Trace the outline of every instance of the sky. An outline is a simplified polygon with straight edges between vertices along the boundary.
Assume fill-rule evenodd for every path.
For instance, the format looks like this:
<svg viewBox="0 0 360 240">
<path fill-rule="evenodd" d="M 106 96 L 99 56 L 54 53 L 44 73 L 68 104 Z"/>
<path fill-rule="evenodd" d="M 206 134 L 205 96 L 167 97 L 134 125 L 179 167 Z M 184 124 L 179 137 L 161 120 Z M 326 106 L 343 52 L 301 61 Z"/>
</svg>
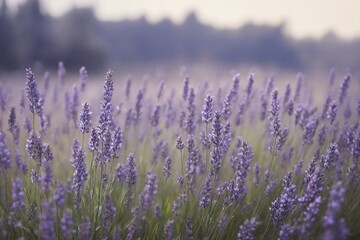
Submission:
<svg viewBox="0 0 360 240">
<path fill-rule="evenodd" d="M 277 25 L 286 22 L 286 28 L 289 34 L 297 38 L 301 38 L 312 37 L 319 38 L 330 31 L 334 32 L 341 37 L 349 39 L 357 37 L 360 37 L 360 0 L 244 0 L 40 0 L 43 6 L 44 10 L 53 16 L 60 16 L 69 10 L 73 7 L 77 7 L 90 6 L 94 7 L 96 15 L 100 20 L 106 20 L 135 19 L 145 15 L 150 22 L 157 22 L 165 18 L 169 18 L 176 23 L 181 23 L 190 11 L 194 11 L 201 22 L 221 28 L 236 28 L 250 22 L 257 24 Z M 10 8 L 14 9 L 25 0 L 8 0 L 8 4 Z"/>
</svg>

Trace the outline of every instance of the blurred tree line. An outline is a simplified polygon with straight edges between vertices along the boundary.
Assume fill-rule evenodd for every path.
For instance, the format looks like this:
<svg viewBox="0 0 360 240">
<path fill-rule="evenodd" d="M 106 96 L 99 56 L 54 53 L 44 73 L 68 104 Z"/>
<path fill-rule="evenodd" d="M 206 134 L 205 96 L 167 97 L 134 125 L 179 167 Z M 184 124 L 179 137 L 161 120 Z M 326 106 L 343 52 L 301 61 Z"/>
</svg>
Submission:
<svg viewBox="0 0 360 240">
<path fill-rule="evenodd" d="M 42 11 L 39 0 L 28 0 L 21 6 L 15 14 L 10 14 L 6 4 L 6 0 L 2 0 L 0 8 L 0 70 L 12 70 L 38 63 L 45 67 L 56 67 L 59 60 L 64 61 L 68 69 L 78 69 L 83 65 L 91 69 L 99 69 L 111 63 L 129 64 L 167 62 L 186 62 L 205 61 L 226 64 L 240 64 L 244 63 L 265 66 L 274 66 L 289 69 L 302 69 L 324 67 L 349 67 L 355 70 L 360 68 L 360 39 L 346 40 L 339 39 L 335 34 L 329 33 L 319 40 L 310 39 L 300 40 L 293 39 L 286 34 L 285 25 L 271 26 L 247 24 L 238 29 L 228 30 L 217 29 L 199 22 L 195 13 L 190 13 L 181 25 L 176 25 L 167 19 L 155 24 L 150 24 L 144 17 L 137 20 L 126 20 L 110 22 L 98 21 L 92 8 L 75 8 L 59 18 L 51 17 Z"/>
</svg>

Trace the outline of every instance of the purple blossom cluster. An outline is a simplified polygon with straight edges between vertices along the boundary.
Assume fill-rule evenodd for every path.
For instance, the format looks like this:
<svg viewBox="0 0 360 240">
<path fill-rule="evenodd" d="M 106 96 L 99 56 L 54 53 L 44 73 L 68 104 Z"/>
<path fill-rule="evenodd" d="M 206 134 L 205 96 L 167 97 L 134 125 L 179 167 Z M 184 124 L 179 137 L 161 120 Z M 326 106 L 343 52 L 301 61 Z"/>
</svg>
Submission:
<svg viewBox="0 0 360 240">
<path fill-rule="evenodd" d="M 183 87 L 181 93 L 164 77 L 144 76 L 143 82 L 130 76 L 124 81 L 115 82 L 112 69 L 106 73 L 101 96 L 95 97 L 95 82 L 88 82 L 89 76 L 85 67 L 80 68 L 78 81 L 71 83 L 71 78 L 66 75 L 65 65 L 61 61 L 58 66 L 58 83 L 51 82 L 49 71 L 37 85 L 33 71 L 27 68 L 25 90 L 18 100 L 6 91 L 10 82 L 0 86 L 0 108 L 7 125 L 0 122 L 0 169 L 3 179 L 0 185 L 0 239 L 11 239 L 244 239 L 345 239 L 359 235 L 357 213 L 360 209 L 357 199 L 359 192 L 360 149 L 359 104 L 350 85 L 350 78 L 356 79 L 356 75 L 347 74 L 337 90 L 333 70 L 327 92 L 312 92 L 310 86 L 317 83 L 307 81 L 302 73 L 298 74 L 296 82 L 289 81 L 275 89 L 275 76 L 270 76 L 262 86 L 252 72 L 245 83 L 240 85 L 240 75 L 235 73 L 232 82 L 191 82 L 188 75 L 183 74 Z M 123 84 L 120 95 L 115 84 Z M 52 89 L 54 94 L 52 101 L 48 99 Z M 87 100 L 88 90 L 94 97 Z M 203 100 L 200 110 L 198 99 Z"/>
</svg>

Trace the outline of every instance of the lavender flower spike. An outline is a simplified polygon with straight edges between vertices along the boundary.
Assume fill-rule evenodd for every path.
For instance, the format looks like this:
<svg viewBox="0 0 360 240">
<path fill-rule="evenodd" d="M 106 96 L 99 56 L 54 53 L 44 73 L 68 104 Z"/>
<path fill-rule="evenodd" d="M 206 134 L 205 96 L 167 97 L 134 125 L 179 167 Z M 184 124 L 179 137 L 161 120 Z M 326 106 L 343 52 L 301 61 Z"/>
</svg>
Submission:
<svg viewBox="0 0 360 240">
<path fill-rule="evenodd" d="M 55 210 L 53 204 L 49 201 L 43 201 L 42 204 L 42 214 L 40 218 L 39 231 L 42 238 L 40 239 L 49 240 L 57 239 L 55 231 Z"/>
<path fill-rule="evenodd" d="M 169 156 L 165 159 L 165 162 L 163 170 L 163 174 L 166 179 L 168 179 L 169 178 L 171 174 L 172 160 Z"/>
<path fill-rule="evenodd" d="M 90 111 L 90 107 L 88 103 L 86 102 L 85 101 L 82 105 L 82 107 L 80 115 L 80 130 L 82 134 L 89 133 L 91 129 L 92 125 L 91 116 L 92 112 Z"/>
<path fill-rule="evenodd" d="M 10 110 L 10 112 L 8 120 L 9 130 L 13 136 L 14 140 L 14 143 L 17 144 L 19 143 L 20 133 L 20 129 L 16 122 L 16 116 L 15 109 L 13 106 Z"/>
<path fill-rule="evenodd" d="M 275 89 L 272 94 L 271 99 L 271 105 L 270 114 L 269 118 L 271 122 L 271 132 L 274 136 L 278 136 L 280 133 L 281 122 L 280 121 L 280 100 L 278 95 L 278 91 L 279 90 Z"/>
<path fill-rule="evenodd" d="M 125 168 L 126 176 L 126 181 L 129 186 L 136 184 L 137 174 L 136 168 L 136 164 L 135 155 L 132 153 L 130 153 L 127 159 L 127 163 Z"/>
<path fill-rule="evenodd" d="M 141 208 L 144 210 L 148 209 L 154 204 L 155 198 L 158 192 L 158 180 L 156 175 L 151 172 L 148 172 L 146 178 L 145 188 L 140 197 L 141 203 Z"/>
<path fill-rule="evenodd" d="M 346 97 L 347 90 L 348 90 L 351 77 L 350 73 L 346 74 L 340 88 L 339 93 L 339 103 L 341 106 L 343 102 Z"/>
<path fill-rule="evenodd" d="M 207 95 L 206 100 L 205 98 L 205 103 L 203 107 L 202 116 L 202 121 L 206 123 L 207 124 L 211 123 L 213 118 L 213 97 L 211 95 Z"/>
<path fill-rule="evenodd" d="M 111 197 L 108 195 L 106 195 L 105 198 L 103 212 L 103 219 L 102 226 L 104 234 L 105 234 L 109 233 L 112 222 L 113 223 L 115 215 L 116 208 L 112 202 Z"/>
<path fill-rule="evenodd" d="M 334 120 L 335 121 L 337 114 L 338 109 L 336 101 L 333 101 L 330 105 L 327 112 L 327 118 L 330 119 L 330 123 L 333 124 Z"/>
<path fill-rule="evenodd" d="M 75 231 L 73 228 L 73 220 L 71 214 L 72 213 L 68 210 L 65 210 L 62 217 L 60 222 L 61 226 L 62 234 L 65 240 L 66 239 L 71 239 Z"/>
<path fill-rule="evenodd" d="M 34 74 L 30 68 L 28 69 L 26 69 L 26 74 L 27 80 L 25 89 L 27 97 L 30 103 L 29 106 L 31 111 L 33 115 L 37 115 L 36 114 L 40 116 L 42 115 L 42 108 L 41 103 L 40 94 L 37 88 L 37 83 L 36 83 Z"/>
<path fill-rule="evenodd" d="M 21 179 L 19 178 L 15 178 L 12 183 L 12 204 L 11 208 L 13 211 L 24 210 L 26 209 L 25 204 L 25 195 L 23 189 L 23 183 Z"/>
<path fill-rule="evenodd" d="M 144 91 L 141 89 L 140 89 L 137 95 L 137 99 L 135 107 L 135 111 L 133 119 L 136 125 L 137 123 L 138 125 L 140 118 L 141 114 L 141 110 L 143 106 Z"/>
<path fill-rule="evenodd" d="M 78 208 L 80 204 L 81 198 L 81 191 L 84 187 L 85 181 L 87 180 L 88 176 L 88 175 L 86 171 L 85 158 L 85 154 L 83 150 L 78 146 L 76 146 L 76 142 L 75 140 L 73 147 L 73 148 L 75 152 L 75 158 L 72 159 L 72 163 L 74 168 L 73 181 L 72 187 L 75 193 L 75 207 Z"/>
<path fill-rule="evenodd" d="M 241 225 L 237 236 L 237 240 L 253 240 L 255 239 L 253 235 L 253 234 L 256 229 L 256 228 L 259 224 L 259 222 L 255 219 L 257 218 L 252 218 L 250 221 L 249 219 L 245 220 L 245 221 L 243 225 Z"/>
<path fill-rule="evenodd" d="M 322 237 L 323 240 L 338 240 L 347 239 L 347 234 L 348 236 L 349 231 L 346 226 L 344 219 L 338 219 L 337 216 L 341 209 L 342 205 L 344 201 L 345 188 L 343 186 L 341 182 L 337 182 L 332 188 L 328 202 L 327 210 L 325 215 L 322 220 L 323 220 L 323 227 L 325 231 Z"/>
<path fill-rule="evenodd" d="M 6 138 L 5 133 L 3 133 L 0 129 L 0 169 L 8 169 L 11 167 L 10 150 L 7 145 L 6 142 Z"/>
<path fill-rule="evenodd" d="M 165 226 L 164 230 L 165 238 L 163 239 L 168 240 L 173 240 L 174 234 L 174 220 L 168 220 Z"/>
<path fill-rule="evenodd" d="M 206 208 L 209 204 L 211 200 L 211 195 L 212 187 L 211 183 L 213 178 L 213 176 L 210 171 L 208 175 L 206 178 L 204 183 L 203 190 L 201 193 L 200 204 L 203 208 Z"/>
<path fill-rule="evenodd" d="M 98 127 L 97 126 L 98 133 L 100 138 L 103 139 L 106 132 L 108 131 L 111 120 L 111 104 L 113 93 L 113 70 L 109 69 L 106 75 L 106 79 L 103 86 L 103 91 L 101 103 L 100 113 Z"/>
<path fill-rule="evenodd" d="M 121 128 L 119 126 L 115 131 L 112 142 L 112 144 L 111 148 L 113 153 L 113 158 L 119 158 L 121 155 L 122 146 L 123 142 L 123 133 Z"/>
</svg>

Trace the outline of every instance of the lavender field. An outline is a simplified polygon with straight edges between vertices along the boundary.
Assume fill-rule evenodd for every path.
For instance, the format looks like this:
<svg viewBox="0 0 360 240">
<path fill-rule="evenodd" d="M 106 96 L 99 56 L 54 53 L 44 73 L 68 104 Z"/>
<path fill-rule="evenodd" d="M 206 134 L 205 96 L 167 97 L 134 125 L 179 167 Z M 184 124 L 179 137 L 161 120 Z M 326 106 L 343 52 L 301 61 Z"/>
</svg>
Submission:
<svg viewBox="0 0 360 240">
<path fill-rule="evenodd" d="M 360 134 L 359 121 L 360 113 L 359 82 L 348 72 L 342 73 L 331 70 L 329 76 L 322 79 L 309 79 L 300 73 L 286 80 L 269 77 L 266 81 L 255 74 L 236 74 L 225 81 L 205 81 L 184 73 L 177 79 L 166 81 L 150 78 L 142 80 L 120 78 L 117 72 L 108 70 L 101 81 L 88 81 L 88 71 L 82 66 L 77 77 L 68 76 L 62 62 L 56 73 L 35 73 L 27 68 L 15 82 L 3 78 L 0 90 L 1 125 L 0 132 L 0 239 L 236 239 L 335 239 L 360 239 L 359 173 L 360 155 Z"/>
</svg>

